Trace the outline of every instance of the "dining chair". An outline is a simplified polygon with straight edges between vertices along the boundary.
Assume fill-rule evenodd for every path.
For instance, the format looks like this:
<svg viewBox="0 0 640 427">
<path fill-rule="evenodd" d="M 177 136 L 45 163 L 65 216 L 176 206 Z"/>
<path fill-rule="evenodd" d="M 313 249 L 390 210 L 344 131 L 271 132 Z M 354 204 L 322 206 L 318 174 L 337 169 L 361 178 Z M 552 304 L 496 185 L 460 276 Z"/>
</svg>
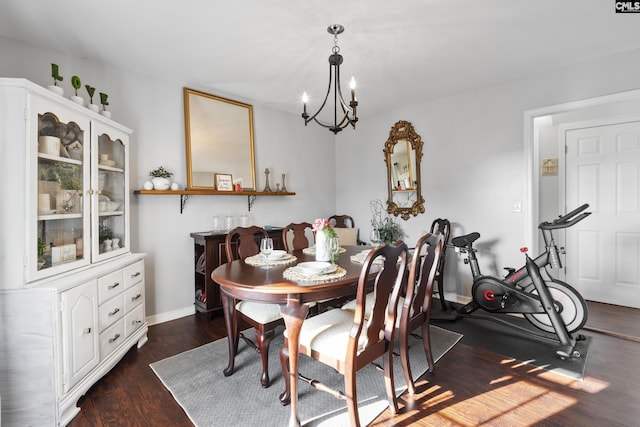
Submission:
<svg viewBox="0 0 640 427">
<path fill-rule="evenodd" d="M 436 277 L 439 298 L 443 310 L 447 312 L 447 305 L 444 294 L 444 285 L 443 281 L 444 279 L 445 263 L 446 249 L 450 239 L 450 233 L 451 227 L 449 219 L 436 218 L 432 223 L 430 232 L 433 233 L 439 232 L 443 235 L 442 247 L 437 270 Z"/>
<path fill-rule="evenodd" d="M 261 385 L 265 388 L 269 386 L 268 359 L 268 354 L 270 342 L 275 336 L 276 327 L 285 325 L 281 314 L 279 305 L 254 302 L 242 301 L 234 301 L 235 306 L 232 329 L 234 346 L 235 352 L 232 357 L 236 356 L 240 337 L 260 354 L 262 363 Z M 226 257 L 228 262 L 238 259 L 244 259 L 259 253 L 260 249 L 256 240 L 269 237 L 266 231 L 262 227 L 253 226 L 249 227 L 237 227 L 228 233 L 225 240 Z M 255 328 L 255 342 L 241 333 L 241 326 L 249 326 Z"/>
<path fill-rule="evenodd" d="M 334 215 L 328 218 L 329 222 L 335 230 L 341 244 L 346 246 L 357 245 L 363 245 L 366 243 L 359 239 L 359 228 L 355 227 L 355 222 L 351 216 L 347 215 Z"/>
<path fill-rule="evenodd" d="M 307 222 L 301 222 L 299 223 L 290 223 L 283 228 L 282 234 L 282 238 L 286 252 L 287 251 L 299 250 L 310 247 L 309 234 L 314 240 L 313 225 Z"/>
<path fill-rule="evenodd" d="M 346 400 L 351 426 L 360 426 L 357 402 L 356 375 L 358 371 L 368 366 L 374 369 L 370 362 L 383 357 L 384 380 L 390 409 L 394 415 L 398 409 L 394 383 L 392 358 L 395 327 L 399 295 L 406 269 L 408 251 L 406 244 L 399 242 L 395 244 L 383 245 L 372 250 L 365 260 L 357 283 L 356 308 L 353 312 L 340 309 L 333 309 L 307 319 L 303 322 L 299 336 L 299 353 L 305 355 L 334 369 L 344 377 L 344 391 L 332 389 L 319 381 L 298 375 L 306 382 L 319 390 L 327 392 L 340 399 Z M 364 310 L 366 287 L 373 280 L 375 291 L 374 305 L 370 320 L 365 319 Z M 289 364 L 288 337 L 286 329 L 284 333 L 285 343 L 279 355 L 284 378 L 289 378 Z M 285 380 L 286 388 L 280 399 L 283 404 L 290 403 L 290 382 Z M 374 264 L 377 259 L 382 259 L 382 265 Z"/>
<path fill-rule="evenodd" d="M 408 340 L 410 335 L 421 339 L 428 364 L 429 372 L 434 373 L 434 363 L 431 349 L 430 332 L 429 324 L 433 293 L 433 287 L 442 253 L 442 240 L 443 236 L 439 233 L 427 233 L 418 239 L 411 261 L 409 271 L 405 296 L 400 298 L 399 307 L 399 324 L 397 321 L 400 353 L 400 358 L 406 383 L 410 394 L 415 394 L 415 386 L 411 372 L 409 357 L 409 347 Z M 411 333 L 421 327 L 421 336 Z"/>
</svg>

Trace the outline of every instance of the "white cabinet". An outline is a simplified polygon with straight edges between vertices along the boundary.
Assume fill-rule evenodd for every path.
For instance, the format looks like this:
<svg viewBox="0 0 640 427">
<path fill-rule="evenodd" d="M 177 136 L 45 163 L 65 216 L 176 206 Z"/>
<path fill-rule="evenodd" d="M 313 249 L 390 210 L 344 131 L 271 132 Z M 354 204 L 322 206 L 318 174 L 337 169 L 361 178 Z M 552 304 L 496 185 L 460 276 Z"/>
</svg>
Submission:
<svg viewBox="0 0 640 427">
<path fill-rule="evenodd" d="M 0 302 L 0 393 L 2 397 L 1 416 L 3 426 L 44 425 L 66 425 L 80 410 L 76 405 L 79 398 L 117 363 L 133 345 L 140 347 L 146 342 L 144 255 L 130 253 L 129 194 L 129 138 L 132 130 L 25 80 L 0 78 L 0 174 L 3 184 L 0 189 Z"/>
</svg>

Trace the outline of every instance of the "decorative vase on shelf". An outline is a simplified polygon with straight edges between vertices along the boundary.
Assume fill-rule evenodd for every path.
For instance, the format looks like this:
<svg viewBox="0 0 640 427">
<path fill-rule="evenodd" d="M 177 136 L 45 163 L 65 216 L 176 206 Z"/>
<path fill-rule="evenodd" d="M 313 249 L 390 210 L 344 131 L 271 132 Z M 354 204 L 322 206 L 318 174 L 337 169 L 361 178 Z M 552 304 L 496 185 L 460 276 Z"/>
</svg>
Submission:
<svg viewBox="0 0 640 427">
<path fill-rule="evenodd" d="M 118 238 L 114 238 L 113 237 L 111 246 L 112 250 L 114 250 L 119 249 L 119 243 L 120 239 Z"/>
<path fill-rule="evenodd" d="M 326 235 L 323 230 L 319 230 L 316 234 L 315 251 L 315 257 L 316 261 L 329 261 L 330 259 L 329 255 L 328 240 Z"/>
<path fill-rule="evenodd" d="M 171 182 L 168 178 L 156 177 L 155 177 L 151 180 L 152 182 L 154 191 L 155 190 L 166 190 L 170 188 Z"/>
<path fill-rule="evenodd" d="M 103 242 L 104 248 L 104 252 L 107 252 L 112 250 L 112 240 L 110 239 L 105 239 Z"/>
</svg>

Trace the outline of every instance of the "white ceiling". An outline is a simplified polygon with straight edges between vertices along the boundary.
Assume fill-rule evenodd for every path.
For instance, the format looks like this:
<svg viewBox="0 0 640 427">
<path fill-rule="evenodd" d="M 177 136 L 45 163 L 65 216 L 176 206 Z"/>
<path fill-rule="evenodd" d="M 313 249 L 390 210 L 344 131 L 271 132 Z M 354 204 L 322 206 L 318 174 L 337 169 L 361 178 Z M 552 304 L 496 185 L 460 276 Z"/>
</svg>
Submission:
<svg viewBox="0 0 640 427">
<path fill-rule="evenodd" d="M 353 74 L 358 82 L 359 116 L 391 108 L 470 89 L 518 79 L 552 69 L 640 48 L 640 14 L 616 14 L 612 0 L 293 0 L 108 0 L 1 0 L 0 5 L 0 34 L 82 57 L 111 64 L 145 75 L 153 75 L 216 94 L 229 94 L 278 109 L 299 113 L 301 109 L 300 95 L 305 90 L 310 94 L 312 110 L 326 91 L 328 80 L 328 59 L 334 39 L 325 29 L 336 22 L 346 27 L 338 42 L 345 60 L 342 69 L 344 89 Z"/>
</svg>

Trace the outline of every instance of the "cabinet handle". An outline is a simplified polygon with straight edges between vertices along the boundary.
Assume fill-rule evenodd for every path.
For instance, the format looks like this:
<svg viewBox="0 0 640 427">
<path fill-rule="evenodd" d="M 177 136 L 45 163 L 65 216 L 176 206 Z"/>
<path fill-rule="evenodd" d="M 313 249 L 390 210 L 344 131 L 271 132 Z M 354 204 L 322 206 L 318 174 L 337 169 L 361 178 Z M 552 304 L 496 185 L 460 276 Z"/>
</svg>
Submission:
<svg viewBox="0 0 640 427">
<path fill-rule="evenodd" d="M 89 327 L 82 330 L 84 331 L 81 331 L 85 334 L 90 334 L 92 329 L 93 328 Z"/>
<path fill-rule="evenodd" d="M 109 339 L 109 343 L 113 343 L 114 342 L 119 338 L 120 338 L 120 334 L 116 334 L 114 337 Z"/>
<path fill-rule="evenodd" d="M 133 320 L 131 323 L 133 325 L 140 324 L 143 322 L 140 320 Z"/>
<path fill-rule="evenodd" d="M 134 301 L 138 299 L 142 296 L 141 294 L 137 294 L 137 295 L 131 298 L 131 301 Z"/>
<path fill-rule="evenodd" d="M 109 289 L 113 289 L 120 285 L 120 283 L 119 282 L 115 282 L 114 284 L 108 286 Z"/>
<path fill-rule="evenodd" d="M 118 313 L 121 310 L 118 308 L 114 308 L 116 309 L 112 312 L 110 312 L 109 311 L 108 316 L 112 316 Z"/>
<path fill-rule="evenodd" d="M 131 275 L 132 279 L 133 278 L 137 277 L 141 275 L 141 272 L 137 272 Z"/>
</svg>

